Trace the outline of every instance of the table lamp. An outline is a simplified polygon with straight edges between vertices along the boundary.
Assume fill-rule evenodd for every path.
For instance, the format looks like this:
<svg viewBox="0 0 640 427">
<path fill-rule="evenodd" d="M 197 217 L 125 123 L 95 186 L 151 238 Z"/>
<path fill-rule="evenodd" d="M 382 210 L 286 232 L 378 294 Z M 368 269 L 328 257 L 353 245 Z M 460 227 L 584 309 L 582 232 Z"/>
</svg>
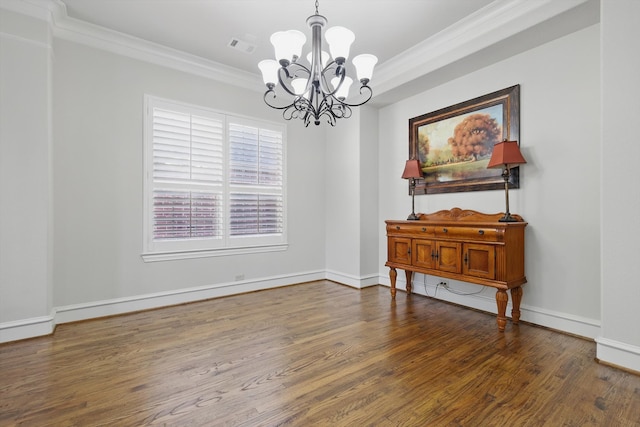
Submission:
<svg viewBox="0 0 640 427">
<path fill-rule="evenodd" d="M 420 167 L 419 161 L 416 159 L 410 159 L 406 161 L 406 162 L 404 171 L 402 175 L 402 179 L 409 179 L 412 199 L 412 213 L 408 216 L 407 220 L 418 220 L 419 218 L 415 213 L 415 193 L 416 179 L 422 177 L 422 173 Z"/>
<path fill-rule="evenodd" d="M 487 168 L 503 168 L 502 176 L 504 180 L 506 205 L 505 215 L 499 219 L 499 222 L 517 222 L 518 220 L 512 217 L 509 210 L 508 182 L 511 175 L 510 169 L 513 165 L 524 164 L 526 161 L 521 154 L 517 141 L 509 141 L 505 139 L 504 141 L 496 144 L 495 145 Z"/>
</svg>

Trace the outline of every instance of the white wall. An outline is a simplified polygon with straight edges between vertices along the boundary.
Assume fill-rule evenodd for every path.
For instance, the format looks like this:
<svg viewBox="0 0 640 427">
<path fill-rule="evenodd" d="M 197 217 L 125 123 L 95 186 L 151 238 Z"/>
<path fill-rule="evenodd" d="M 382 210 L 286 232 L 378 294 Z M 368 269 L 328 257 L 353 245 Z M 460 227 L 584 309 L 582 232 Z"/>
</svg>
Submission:
<svg viewBox="0 0 640 427">
<path fill-rule="evenodd" d="M 360 274 L 366 284 L 378 284 L 378 273 L 380 267 L 378 263 L 378 240 L 380 233 L 385 233 L 384 224 L 379 223 L 378 204 L 379 200 L 378 187 L 379 164 L 378 157 L 378 110 L 364 105 L 360 111 L 360 136 L 361 140 L 359 156 L 360 160 L 360 201 L 361 205 L 360 216 L 361 255 L 360 262 L 361 267 Z"/>
<path fill-rule="evenodd" d="M 377 219 L 377 116 L 377 110 L 371 107 L 365 106 L 353 110 L 353 116 L 347 120 L 338 121 L 335 127 L 327 129 L 326 148 L 326 205 L 325 209 L 326 233 L 326 266 L 328 278 L 355 287 L 363 287 L 378 284 L 377 246 L 380 229 Z"/>
<path fill-rule="evenodd" d="M 325 250 L 326 254 L 326 267 L 329 279 L 355 286 L 359 286 L 360 272 L 360 176 L 361 160 L 359 155 L 360 149 L 360 110 L 355 110 L 352 117 L 348 120 L 339 120 L 334 128 L 327 127 L 325 146 L 326 154 L 325 174 L 326 190 L 325 220 L 326 226 Z"/>
<path fill-rule="evenodd" d="M 53 327 L 50 321 L 52 281 L 51 252 L 51 192 L 50 183 L 51 167 L 50 163 L 51 153 L 51 38 L 48 23 L 44 20 L 0 9 L 0 242 L 0 325 L 9 325 L 0 329 L 0 342 L 26 337 L 12 326 L 27 318 L 27 336 L 50 333 Z"/>
<path fill-rule="evenodd" d="M 145 263 L 140 256 L 142 249 L 142 147 L 143 97 L 145 93 L 208 107 L 223 111 L 281 122 L 280 113 L 265 106 L 261 94 L 56 38 L 53 87 L 54 105 L 54 232 L 54 304 L 63 321 L 99 314 L 230 293 L 324 277 L 324 161 L 324 132 L 320 129 L 304 128 L 298 123 L 287 123 L 288 155 L 288 250 L 281 252 Z"/>
<path fill-rule="evenodd" d="M 640 323 L 638 305 L 640 301 L 640 224 L 634 216 L 640 209 L 640 190 L 637 173 L 640 156 L 640 145 L 633 129 L 638 122 L 640 115 L 640 57 L 638 53 L 638 43 L 640 32 L 637 22 L 640 12 L 640 2 L 633 0 L 601 1 L 602 43 L 602 89 L 603 93 L 602 112 L 603 117 L 601 154 L 603 174 L 602 185 L 602 328 L 597 347 L 597 357 L 605 362 L 627 367 L 640 373 Z"/>
<path fill-rule="evenodd" d="M 579 31 L 404 100 L 381 110 L 379 126 L 380 154 L 380 221 L 406 218 L 411 208 L 411 200 L 407 193 L 407 182 L 400 178 L 408 152 L 408 120 L 413 117 L 517 84 L 521 93 L 520 134 L 521 149 L 528 163 L 521 168 L 521 189 L 510 191 L 510 211 L 521 215 L 529 224 L 526 231 L 526 271 L 528 282 L 524 287 L 522 319 L 586 336 L 596 337 L 600 321 L 600 187 L 600 89 L 599 24 Z M 416 196 L 416 212 L 430 212 L 457 207 L 491 213 L 505 211 L 504 191 L 483 191 Z M 488 288 L 479 295 L 462 297 L 439 288 L 437 297 L 495 312 L 495 290 Z M 414 290 L 433 295 L 439 278 L 416 276 Z M 383 266 L 386 259 L 385 235 L 380 234 L 379 264 Z M 455 282 L 451 285 L 462 292 L 476 292 L 478 286 Z M 388 269 L 381 267 L 381 282 L 389 284 Z M 398 275 L 398 282 L 404 281 L 404 275 Z"/>
</svg>

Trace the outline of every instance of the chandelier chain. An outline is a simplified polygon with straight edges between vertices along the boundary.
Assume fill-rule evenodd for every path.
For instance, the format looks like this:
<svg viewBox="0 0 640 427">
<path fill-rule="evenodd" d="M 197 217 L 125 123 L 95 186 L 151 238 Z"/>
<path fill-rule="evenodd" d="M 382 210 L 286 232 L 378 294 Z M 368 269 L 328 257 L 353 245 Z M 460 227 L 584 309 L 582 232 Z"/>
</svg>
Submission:
<svg viewBox="0 0 640 427">
<path fill-rule="evenodd" d="M 315 3 L 315 14 L 317 15 L 319 14 L 318 10 L 319 4 L 319 0 L 316 0 Z"/>
</svg>

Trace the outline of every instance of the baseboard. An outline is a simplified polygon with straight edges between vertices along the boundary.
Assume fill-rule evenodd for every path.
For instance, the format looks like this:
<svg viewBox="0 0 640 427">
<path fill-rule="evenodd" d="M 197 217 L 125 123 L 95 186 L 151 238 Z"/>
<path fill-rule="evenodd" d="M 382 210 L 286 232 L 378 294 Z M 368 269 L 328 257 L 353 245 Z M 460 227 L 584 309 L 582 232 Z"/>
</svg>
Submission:
<svg viewBox="0 0 640 427">
<path fill-rule="evenodd" d="M 183 289 L 132 297 L 123 298 L 59 307 L 55 309 L 56 324 L 59 324 L 144 310 L 204 300 L 214 298 L 279 287 L 300 283 L 325 279 L 324 271 L 317 271 L 275 277 L 246 280 Z"/>
<path fill-rule="evenodd" d="M 356 288 L 361 289 L 366 287 L 378 285 L 378 275 L 377 273 L 364 276 L 360 277 L 334 271 L 330 270 L 326 270 L 326 279 L 333 281 Z"/>
<path fill-rule="evenodd" d="M 26 319 L 17 321 L 5 322 L 0 324 L 0 343 L 21 340 L 41 336 L 48 335 L 52 333 L 55 327 L 55 321 L 53 315 Z"/>
<path fill-rule="evenodd" d="M 325 279 L 326 275 L 325 271 L 314 271 L 273 277 L 239 281 L 176 290 L 165 292 L 84 303 L 53 308 L 51 316 L 32 318 L 0 324 L 0 343 L 14 341 L 52 334 L 56 325 L 66 323 L 157 308 L 261 290 Z"/>
<path fill-rule="evenodd" d="M 0 343 L 19 340 L 51 334 L 57 324 L 66 323 L 198 301 L 213 298 L 325 279 L 330 280 L 359 289 L 380 284 L 390 286 L 389 277 L 375 274 L 359 277 L 333 271 L 314 271 L 266 278 L 238 281 L 151 294 L 56 307 L 52 311 L 52 315 L 4 323 L 0 323 Z M 521 320 L 576 335 L 594 339 L 600 335 L 600 321 L 578 317 L 530 306 L 523 303 L 521 307 Z M 461 289 L 462 296 L 437 286 L 437 278 L 425 283 L 414 283 L 413 292 L 491 313 L 496 313 L 495 292 L 493 288 L 480 288 L 476 285 L 466 285 L 470 288 Z M 628 351 L 628 346 L 601 339 L 602 360 L 613 363 L 624 355 L 636 353 Z M 399 274 L 397 285 L 398 290 L 405 290 L 405 283 Z M 623 353 L 619 355 L 610 353 L 619 348 Z M 451 288 L 464 285 L 459 283 L 452 283 Z M 509 303 L 506 313 L 510 313 L 511 307 Z"/>
<path fill-rule="evenodd" d="M 412 292 L 483 311 L 497 313 L 495 295 L 496 289 L 489 287 L 479 287 L 475 285 L 450 280 L 446 280 L 450 285 L 451 292 L 438 284 L 441 279 L 434 276 L 419 275 L 427 278 L 426 282 L 414 279 Z M 553 311 L 532 306 L 526 304 L 526 293 L 520 308 L 522 321 L 549 328 L 585 338 L 594 339 L 601 333 L 600 320 L 591 319 Z M 396 286 L 398 290 L 405 290 L 406 284 L 403 275 L 398 274 Z M 379 276 L 378 282 L 386 286 L 390 286 L 390 279 L 385 276 Z M 509 316 L 512 308 L 510 299 L 507 308 L 507 316 Z"/>
<path fill-rule="evenodd" d="M 637 374 L 640 373 L 640 347 L 631 345 L 621 342 L 601 337 L 595 338 L 596 344 L 596 358 L 602 363 L 622 368 L 623 369 L 632 371 Z"/>
</svg>

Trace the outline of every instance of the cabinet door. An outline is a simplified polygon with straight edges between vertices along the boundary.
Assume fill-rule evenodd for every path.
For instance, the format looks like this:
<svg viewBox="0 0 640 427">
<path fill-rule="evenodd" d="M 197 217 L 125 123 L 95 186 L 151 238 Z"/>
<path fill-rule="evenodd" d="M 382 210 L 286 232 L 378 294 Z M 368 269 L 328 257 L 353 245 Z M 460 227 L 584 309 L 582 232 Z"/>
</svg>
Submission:
<svg viewBox="0 0 640 427">
<path fill-rule="evenodd" d="M 388 237 L 388 261 L 391 262 L 400 263 L 410 265 L 411 263 L 411 238 L 393 237 Z"/>
<path fill-rule="evenodd" d="M 461 273 L 461 244 L 454 242 L 438 241 L 436 244 L 437 254 L 436 261 L 437 269 L 443 271 L 455 273 Z"/>
<path fill-rule="evenodd" d="M 412 245 L 412 264 L 417 267 L 426 268 L 432 269 L 435 268 L 435 260 L 436 246 L 434 241 L 430 240 L 414 239 Z"/>
<path fill-rule="evenodd" d="M 490 279 L 495 279 L 495 247 L 491 245 L 465 243 L 463 251 L 464 252 L 463 265 L 463 274 L 473 276 Z"/>
</svg>

